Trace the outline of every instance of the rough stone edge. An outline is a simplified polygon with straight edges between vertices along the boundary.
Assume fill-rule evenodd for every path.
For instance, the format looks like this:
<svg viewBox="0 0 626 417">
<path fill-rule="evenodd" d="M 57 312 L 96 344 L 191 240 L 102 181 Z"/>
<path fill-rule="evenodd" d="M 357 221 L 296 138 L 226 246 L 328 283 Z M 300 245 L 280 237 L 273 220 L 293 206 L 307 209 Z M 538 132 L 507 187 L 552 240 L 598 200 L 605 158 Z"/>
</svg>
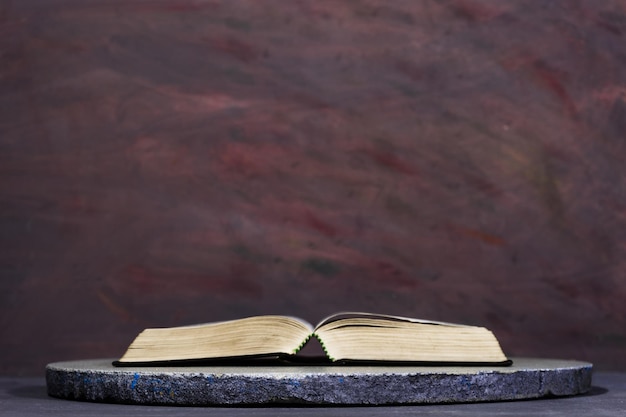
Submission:
<svg viewBox="0 0 626 417">
<path fill-rule="evenodd" d="M 505 372 L 496 370 L 480 371 L 474 374 L 432 373 L 382 374 L 304 374 L 295 376 L 265 375 L 234 375 L 199 372 L 182 373 L 126 370 L 92 370 L 62 369 L 49 365 L 46 370 L 48 394 L 54 397 L 72 400 L 135 404 L 206 406 L 211 405 L 255 405 L 278 404 L 341 405 L 371 405 L 461 403 L 530 399 L 551 396 L 565 396 L 583 393 L 591 388 L 592 366 L 581 363 L 580 367 L 518 370 L 514 372 Z"/>
</svg>

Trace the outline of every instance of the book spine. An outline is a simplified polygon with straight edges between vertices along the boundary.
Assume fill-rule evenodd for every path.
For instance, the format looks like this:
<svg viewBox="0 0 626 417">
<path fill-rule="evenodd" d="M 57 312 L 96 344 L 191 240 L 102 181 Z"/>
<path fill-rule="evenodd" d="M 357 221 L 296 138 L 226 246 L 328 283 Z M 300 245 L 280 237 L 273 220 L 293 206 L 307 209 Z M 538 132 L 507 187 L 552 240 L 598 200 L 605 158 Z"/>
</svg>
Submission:
<svg viewBox="0 0 626 417">
<path fill-rule="evenodd" d="M 298 353 L 307 343 L 311 338 L 313 336 L 310 334 L 303 340 L 299 346 L 294 349 L 293 353 L 294 355 Z"/>
<path fill-rule="evenodd" d="M 316 338 L 322 347 L 323 350 L 326 356 L 333 362 L 337 359 L 334 358 L 330 355 L 324 342 L 320 337 L 320 336 L 315 333 L 313 333 L 312 336 Z"/>
</svg>

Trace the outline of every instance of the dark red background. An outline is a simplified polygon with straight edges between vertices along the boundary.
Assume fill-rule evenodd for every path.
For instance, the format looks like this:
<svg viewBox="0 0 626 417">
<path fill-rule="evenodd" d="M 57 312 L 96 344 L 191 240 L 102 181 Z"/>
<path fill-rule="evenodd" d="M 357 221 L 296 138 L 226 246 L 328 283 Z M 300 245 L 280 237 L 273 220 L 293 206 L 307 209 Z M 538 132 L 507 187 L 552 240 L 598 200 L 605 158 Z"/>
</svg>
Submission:
<svg viewBox="0 0 626 417">
<path fill-rule="evenodd" d="M 484 325 L 494 330 L 508 354 L 591 360 L 601 369 L 626 369 L 626 2 L 622 1 L 326 1 L 95 0 L 0 0 L 0 367 L 4 374 L 41 374 L 47 361 L 120 355 L 137 332 L 147 326 L 179 325 L 270 313 L 293 314 L 314 322 L 337 310 L 362 310 Z"/>
</svg>

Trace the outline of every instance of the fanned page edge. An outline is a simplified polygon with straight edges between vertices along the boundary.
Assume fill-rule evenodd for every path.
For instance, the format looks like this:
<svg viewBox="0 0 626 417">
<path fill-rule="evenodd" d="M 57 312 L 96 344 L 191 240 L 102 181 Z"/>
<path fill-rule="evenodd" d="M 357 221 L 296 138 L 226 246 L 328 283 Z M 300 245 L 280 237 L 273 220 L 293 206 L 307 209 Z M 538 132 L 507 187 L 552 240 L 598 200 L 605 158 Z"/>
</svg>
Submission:
<svg viewBox="0 0 626 417">
<path fill-rule="evenodd" d="M 235 358 L 258 357 L 280 355 L 295 355 L 306 343 L 312 336 L 315 329 L 311 323 L 299 317 L 287 315 L 275 315 L 265 315 L 251 316 L 238 319 L 217 321 L 212 322 L 170 327 L 159 327 L 147 328 L 140 332 L 133 340 L 119 360 L 115 361 L 118 365 L 134 363 L 164 363 L 185 361 L 192 362 L 197 360 L 202 361 L 207 361 L 213 359 Z M 143 336 L 145 332 L 163 332 L 198 328 L 198 329 L 222 325 L 228 325 L 244 321 L 261 319 L 278 320 L 300 324 L 302 330 L 307 332 L 306 336 L 299 343 L 296 347 L 290 349 L 290 351 L 279 352 L 268 352 L 237 355 L 221 357 L 208 357 L 170 358 L 142 360 L 134 359 L 134 354 L 128 355 L 133 347 Z"/>
<path fill-rule="evenodd" d="M 361 318 L 378 319 L 392 321 L 396 321 L 413 323 L 435 325 L 439 325 L 453 327 L 477 327 L 474 326 L 448 322 L 429 320 L 382 314 L 362 312 L 339 312 L 327 316 L 314 327 L 313 331 L 317 331 L 321 327 L 327 324 L 344 319 L 353 318 Z"/>
</svg>

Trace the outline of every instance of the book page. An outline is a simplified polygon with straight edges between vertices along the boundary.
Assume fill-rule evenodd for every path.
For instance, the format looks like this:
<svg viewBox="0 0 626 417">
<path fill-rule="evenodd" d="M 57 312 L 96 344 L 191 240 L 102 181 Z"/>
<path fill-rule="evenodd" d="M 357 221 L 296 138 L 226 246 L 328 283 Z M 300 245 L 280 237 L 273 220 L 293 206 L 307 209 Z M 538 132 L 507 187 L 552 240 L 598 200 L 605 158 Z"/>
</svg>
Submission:
<svg viewBox="0 0 626 417">
<path fill-rule="evenodd" d="M 421 319 L 411 318 L 399 316 L 372 313 L 360 312 L 339 312 L 326 317 L 314 327 L 317 329 L 327 324 L 344 319 L 356 318 L 377 319 L 381 320 L 405 322 L 425 324 L 458 327 L 474 327 L 466 325 L 446 322 Z"/>
</svg>

